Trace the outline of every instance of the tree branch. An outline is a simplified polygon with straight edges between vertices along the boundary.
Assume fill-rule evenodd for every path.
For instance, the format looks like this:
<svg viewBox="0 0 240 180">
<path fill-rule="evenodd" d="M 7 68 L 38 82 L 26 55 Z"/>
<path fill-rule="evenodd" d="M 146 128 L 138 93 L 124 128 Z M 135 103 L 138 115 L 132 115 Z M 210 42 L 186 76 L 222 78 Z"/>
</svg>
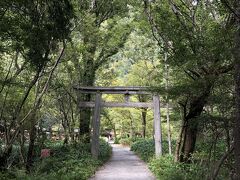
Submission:
<svg viewBox="0 0 240 180">
<path fill-rule="evenodd" d="M 234 146 L 230 146 L 232 147 L 228 150 L 230 151 L 225 152 L 221 158 L 214 167 L 215 167 L 212 175 L 211 180 L 215 180 L 217 177 L 220 169 L 222 165 L 228 156 L 233 152 L 234 148 Z"/>
</svg>

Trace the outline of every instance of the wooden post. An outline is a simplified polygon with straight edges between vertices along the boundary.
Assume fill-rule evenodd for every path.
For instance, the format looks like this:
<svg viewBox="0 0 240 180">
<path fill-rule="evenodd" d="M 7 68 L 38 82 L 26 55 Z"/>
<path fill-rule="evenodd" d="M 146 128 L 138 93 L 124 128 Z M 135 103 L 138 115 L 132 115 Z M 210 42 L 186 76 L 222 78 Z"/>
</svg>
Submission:
<svg viewBox="0 0 240 180">
<path fill-rule="evenodd" d="M 101 95 L 100 93 L 96 93 L 95 102 L 94 113 L 92 121 L 93 130 L 92 134 L 91 143 L 91 153 L 93 157 L 98 158 L 99 152 L 99 140 L 100 124 L 100 118 L 101 102 Z"/>
<path fill-rule="evenodd" d="M 154 132 L 155 148 L 155 153 L 156 157 L 158 157 L 162 155 L 162 139 L 161 124 L 160 107 L 160 100 L 159 95 L 153 95 L 154 114 Z"/>
</svg>

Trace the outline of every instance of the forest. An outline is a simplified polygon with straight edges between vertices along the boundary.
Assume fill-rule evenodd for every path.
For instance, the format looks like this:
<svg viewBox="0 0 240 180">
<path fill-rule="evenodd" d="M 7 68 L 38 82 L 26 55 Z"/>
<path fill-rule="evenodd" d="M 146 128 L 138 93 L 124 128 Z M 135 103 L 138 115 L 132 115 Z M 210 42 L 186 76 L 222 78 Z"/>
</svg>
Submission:
<svg viewBox="0 0 240 180">
<path fill-rule="evenodd" d="M 111 158 L 112 152 L 111 142 L 128 148 L 144 161 L 156 178 L 162 180 L 240 180 L 240 0 L 234 0 L 0 0 L 0 170 L 0 179 L 27 179 L 31 180 L 54 179 L 88 179 Z M 148 107 L 132 108 L 117 107 L 113 108 L 101 108 L 99 157 L 91 156 L 91 149 L 93 126 L 93 108 L 82 108 L 81 102 L 95 100 L 95 95 L 81 93 L 78 87 L 145 87 L 149 93 L 160 95 L 162 156 L 155 156 L 154 141 L 154 122 L 153 109 Z M 148 103 L 152 102 L 152 95 L 137 94 L 127 97 L 120 94 L 103 94 L 102 101 L 121 102 L 126 101 Z"/>
</svg>

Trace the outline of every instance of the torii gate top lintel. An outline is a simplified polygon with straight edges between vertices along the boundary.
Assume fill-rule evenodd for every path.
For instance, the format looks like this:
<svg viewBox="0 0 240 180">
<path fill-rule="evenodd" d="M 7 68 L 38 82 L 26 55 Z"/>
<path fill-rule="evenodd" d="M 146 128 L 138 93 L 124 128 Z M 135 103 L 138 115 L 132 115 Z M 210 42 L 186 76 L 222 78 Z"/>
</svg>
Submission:
<svg viewBox="0 0 240 180">
<path fill-rule="evenodd" d="M 104 87 L 89 87 L 87 86 L 83 87 L 79 86 L 81 87 L 75 87 L 75 89 L 76 89 L 82 93 L 91 94 L 99 92 L 105 94 L 153 94 L 149 91 L 150 87 L 144 86 L 128 86 L 130 87 L 122 86 Z"/>
<path fill-rule="evenodd" d="M 153 108 L 153 103 L 145 102 L 130 102 L 129 99 L 129 95 L 152 95 L 152 94 L 149 87 L 132 86 L 128 87 L 122 86 L 116 86 L 114 87 L 78 87 L 75 89 L 79 90 L 77 91 L 83 94 L 120 94 L 125 95 L 125 102 L 105 102 L 101 100 L 100 101 L 101 107 L 126 107 L 145 108 Z M 94 108 L 96 104 L 96 101 L 90 101 L 88 102 L 79 102 L 79 107 L 86 108 Z"/>
</svg>

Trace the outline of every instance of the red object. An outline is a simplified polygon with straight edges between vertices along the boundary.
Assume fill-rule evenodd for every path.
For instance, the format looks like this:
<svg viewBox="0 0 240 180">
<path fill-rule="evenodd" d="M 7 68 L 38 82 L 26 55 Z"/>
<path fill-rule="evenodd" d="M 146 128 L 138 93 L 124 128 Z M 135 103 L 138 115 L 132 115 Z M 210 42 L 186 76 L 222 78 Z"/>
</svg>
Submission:
<svg viewBox="0 0 240 180">
<path fill-rule="evenodd" d="M 41 158 L 45 158 L 50 156 L 50 149 L 42 149 L 41 152 Z"/>
</svg>

